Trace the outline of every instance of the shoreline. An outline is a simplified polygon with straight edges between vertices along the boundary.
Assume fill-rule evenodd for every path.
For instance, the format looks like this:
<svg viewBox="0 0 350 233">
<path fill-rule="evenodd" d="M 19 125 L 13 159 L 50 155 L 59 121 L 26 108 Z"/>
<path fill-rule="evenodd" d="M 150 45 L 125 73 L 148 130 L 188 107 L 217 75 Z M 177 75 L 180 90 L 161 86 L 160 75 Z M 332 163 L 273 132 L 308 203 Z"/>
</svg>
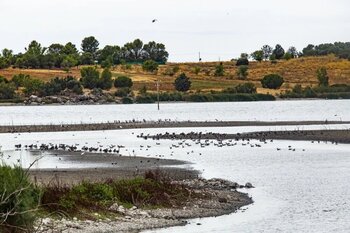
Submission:
<svg viewBox="0 0 350 233">
<path fill-rule="evenodd" d="M 63 124 L 41 125 L 0 125 L 0 133 L 20 133 L 43 132 L 55 132 L 78 131 L 93 131 L 114 130 L 131 129 L 164 128 L 184 128 L 207 127 L 230 127 L 253 126 L 275 126 L 320 125 L 349 124 L 350 124 L 350 121 L 330 121 L 324 120 L 326 121 L 130 121 L 120 122 L 120 121 L 104 123 L 97 123 Z"/>
<path fill-rule="evenodd" d="M 350 144 L 350 129 L 346 129 L 342 130 L 304 130 L 282 131 L 264 131 L 245 133 L 230 134 L 212 133 L 197 133 L 165 134 L 161 134 L 146 136 L 138 135 L 145 139 L 162 140 L 160 139 L 181 140 L 187 139 L 192 140 L 216 140 L 220 141 L 225 140 L 236 140 L 234 141 L 244 140 L 248 141 L 251 139 L 255 139 L 264 142 L 267 140 L 282 140 L 311 141 L 313 144 L 316 140 L 319 144 L 320 141 L 331 142 L 332 144 L 336 144 L 341 143 Z"/>
</svg>

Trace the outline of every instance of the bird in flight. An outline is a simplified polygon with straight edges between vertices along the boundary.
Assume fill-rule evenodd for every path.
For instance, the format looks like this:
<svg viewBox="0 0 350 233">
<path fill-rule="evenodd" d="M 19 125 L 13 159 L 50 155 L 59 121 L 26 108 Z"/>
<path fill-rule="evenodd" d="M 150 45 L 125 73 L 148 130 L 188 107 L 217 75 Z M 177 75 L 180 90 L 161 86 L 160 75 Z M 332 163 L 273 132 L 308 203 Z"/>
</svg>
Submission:
<svg viewBox="0 0 350 233">
<path fill-rule="evenodd" d="M 153 19 L 152 22 L 153 23 L 157 22 L 158 20 L 157 19 Z"/>
</svg>

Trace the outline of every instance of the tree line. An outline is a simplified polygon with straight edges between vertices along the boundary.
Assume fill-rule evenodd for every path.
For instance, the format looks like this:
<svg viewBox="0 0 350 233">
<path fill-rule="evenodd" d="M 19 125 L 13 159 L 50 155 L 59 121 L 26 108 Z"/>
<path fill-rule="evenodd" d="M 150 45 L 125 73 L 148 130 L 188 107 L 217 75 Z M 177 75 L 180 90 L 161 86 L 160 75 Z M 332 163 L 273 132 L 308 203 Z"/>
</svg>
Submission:
<svg viewBox="0 0 350 233">
<path fill-rule="evenodd" d="M 350 42 L 337 42 L 333 43 L 328 43 L 317 45 L 310 44 L 306 47 L 299 51 L 293 46 L 289 47 L 286 51 L 279 43 L 274 48 L 269 45 L 265 45 L 259 50 L 254 51 L 249 55 L 245 53 L 242 53 L 240 58 L 236 61 L 238 66 L 242 65 L 246 65 L 249 63 L 248 60 L 249 57 L 255 60 L 260 62 L 264 60 L 269 60 L 272 62 L 282 59 L 288 60 L 299 57 L 316 56 L 323 56 L 333 54 L 339 57 L 339 58 L 350 59 Z"/>
<path fill-rule="evenodd" d="M 11 67 L 18 68 L 48 69 L 55 68 L 69 69 L 75 66 L 82 65 L 89 65 L 98 64 L 104 67 L 109 67 L 115 65 L 126 63 L 142 63 L 148 60 L 152 60 L 158 63 L 164 63 L 167 61 L 169 54 L 166 49 L 164 44 L 153 41 L 144 44 L 139 38 L 127 43 L 123 46 L 113 45 L 107 45 L 101 49 L 99 47 L 99 41 L 93 36 L 83 38 L 81 45 L 81 50 L 79 51 L 76 45 L 70 42 L 66 43 L 65 45 L 57 43 L 52 44 L 48 47 L 44 47 L 38 42 L 34 40 L 25 48 L 25 52 L 16 54 L 14 54 L 12 50 L 5 48 L 0 55 L 0 69 Z"/>
</svg>

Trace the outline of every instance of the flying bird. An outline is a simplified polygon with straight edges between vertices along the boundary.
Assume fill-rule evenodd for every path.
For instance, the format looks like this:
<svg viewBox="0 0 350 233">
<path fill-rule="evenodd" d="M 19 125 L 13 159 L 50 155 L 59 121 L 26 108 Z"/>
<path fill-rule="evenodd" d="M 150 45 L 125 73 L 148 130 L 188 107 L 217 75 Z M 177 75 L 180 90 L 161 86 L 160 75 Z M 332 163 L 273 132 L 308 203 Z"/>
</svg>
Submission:
<svg viewBox="0 0 350 233">
<path fill-rule="evenodd" d="M 153 23 L 157 22 L 158 20 L 157 19 L 153 19 L 152 22 Z"/>
</svg>

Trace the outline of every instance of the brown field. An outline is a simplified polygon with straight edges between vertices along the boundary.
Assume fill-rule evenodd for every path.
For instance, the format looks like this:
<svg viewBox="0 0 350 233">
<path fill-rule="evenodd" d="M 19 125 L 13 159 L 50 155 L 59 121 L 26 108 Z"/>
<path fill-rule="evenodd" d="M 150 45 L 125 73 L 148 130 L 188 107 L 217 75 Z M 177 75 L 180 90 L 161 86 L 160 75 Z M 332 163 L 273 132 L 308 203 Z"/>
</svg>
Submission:
<svg viewBox="0 0 350 233">
<path fill-rule="evenodd" d="M 249 81 L 254 83 L 258 88 L 258 93 L 264 93 L 277 94 L 285 90 L 291 89 L 294 85 L 299 84 L 303 86 L 313 85 L 317 85 L 316 70 L 321 67 L 326 67 L 330 78 L 330 84 L 350 83 L 350 61 L 337 58 L 334 56 L 326 56 L 324 57 L 310 57 L 294 59 L 287 61 L 280 61 L 276 64 L 272 64 L 268 61 L 258 62 L 250 62 L 248 73 L 248 79 L 245 81 L 238 80 L 236 73 L 237 69 L 234 62 L 223 62 L 225 73 L 225 77 L 217 77 L 213 76 L 217 62 L 189 63 L 170 63 L 160 66 L 157 74 L 150 74 L 143 71 L 141 65 L 133 65 L 128 69 L 124 66 L 117 66 L 112 69 L 113 76 L 125 75 L 131 77 L 134 83 L 133 90 L 138 90 L 145 84 L 149 90 L 156 90 L 156 80 L 160 79 L 160 88 L 164 91 L 170 91 L 174 90 L 173 83 L 176 76 L 183 72 L 191 78 L 193 91 L 201 91 L 220 90 L 237 85 L 237 84 Z M 13 75 L 21 73 L 30 75 L 33 77 L 47 81 L 54 77 L 63 77 L 70 75 L 80 78 L 80 73 L 79 68 L 74 68 L 68 73 L 62 70 L 52 69 L 53 70 L 21 69 L 10 69 L 0 70 L 0 75 L 5 77 L 11 79 Z M 270 90 L 262 88 L 260 82 L 263 76 L 272 73 L 276 73 L 284 77 L 285 82 L 280 90 Z M 166 75 L 167 71 L 171 70 L 178 65 L 179 70 L 174 76 Z M 194 71 L 196 67 L 200 67 L 200 72 L 196 75 Z"/>
</svg>

